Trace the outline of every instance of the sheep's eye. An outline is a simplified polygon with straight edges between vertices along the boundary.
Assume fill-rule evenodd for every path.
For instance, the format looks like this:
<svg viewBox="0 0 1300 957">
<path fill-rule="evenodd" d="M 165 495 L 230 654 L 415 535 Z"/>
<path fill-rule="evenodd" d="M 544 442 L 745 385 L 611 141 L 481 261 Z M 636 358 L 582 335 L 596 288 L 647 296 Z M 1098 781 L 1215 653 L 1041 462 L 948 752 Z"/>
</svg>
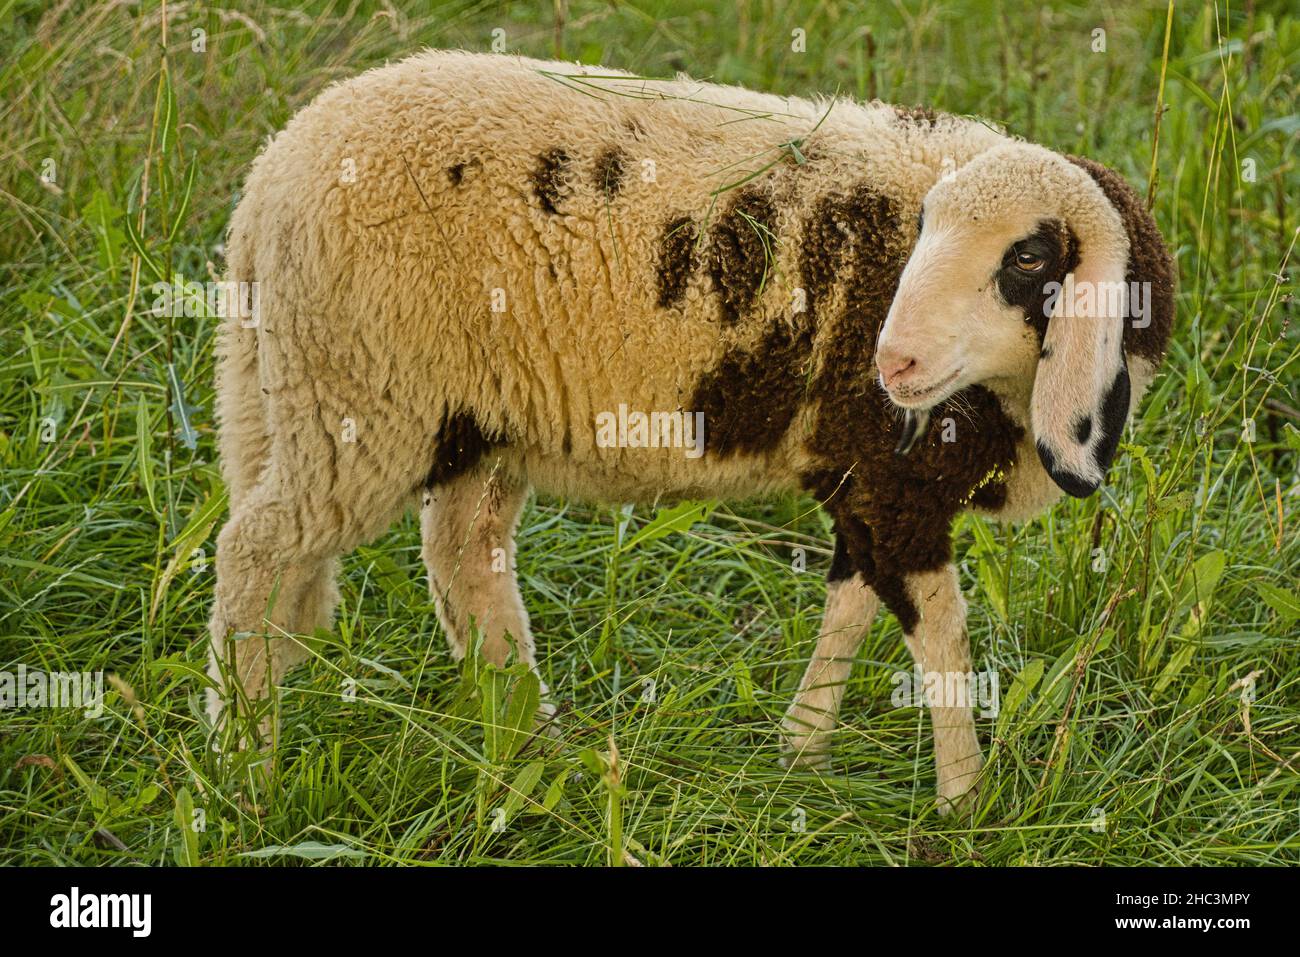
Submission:
<svg viewBox="0 0 1300 957">
<path fill-rule="evenodd" d="M 1028 251 L 1020 250 L 1015 254 L 1014 261 L 1015 267 L 1019 270 L 1026 273 L 1036 273 L 1042 270 L 1046 264 L 1046 260 L 1042 257 Z"/>
</svg>

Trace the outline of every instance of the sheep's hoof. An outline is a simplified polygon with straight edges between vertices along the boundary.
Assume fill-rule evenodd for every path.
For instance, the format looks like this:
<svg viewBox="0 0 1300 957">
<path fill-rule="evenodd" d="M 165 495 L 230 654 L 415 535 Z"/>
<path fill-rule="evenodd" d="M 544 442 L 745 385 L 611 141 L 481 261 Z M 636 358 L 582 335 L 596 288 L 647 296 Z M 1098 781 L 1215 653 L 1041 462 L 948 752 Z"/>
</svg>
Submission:
<svg viewBox="0 0 1300 957">
<path fill-rule="evenodd" d="M 804 752 L 788 752 L 779 759 L 781 766 L 792 771 L 811 771 L 817 773 L 828 773 L 831 769 L 831 763 L 829 753 L 825 752 Z"/>
<path fill-rule="evenodd" d="M 956 787 L 941 788 L 937 801 L 937 812 L 942 817 L 964 817 L 973 813 L 977 805 L 980 789 L 978 782 L 973 782 L 963 790 Z"/>
<path fill-rule="evenodd" d="M 780 761 L 781 766 L 789 770 L 810 770 L 820 773 L 829 771 L 831 767 L 829 742 L 824 735 L 808 735 L 787 735 L 783 740 Z"/>
</svg>

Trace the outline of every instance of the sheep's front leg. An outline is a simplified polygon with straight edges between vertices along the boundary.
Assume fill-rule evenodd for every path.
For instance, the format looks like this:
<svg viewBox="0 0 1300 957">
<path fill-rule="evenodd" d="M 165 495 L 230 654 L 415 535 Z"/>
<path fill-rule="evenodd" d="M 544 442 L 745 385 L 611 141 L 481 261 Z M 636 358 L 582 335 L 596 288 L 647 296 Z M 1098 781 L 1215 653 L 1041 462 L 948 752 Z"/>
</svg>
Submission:
<svg viewBox="0 0 1300 957">
<path fill-rule="evenodd" d="M 515 529 L 529 489 L 483 469 L 458 477 L 426 492 L 421 518 L 423 554 L 428 573 L 431 592 L 454 657 L 459 660 L 470 650 L 475 628 L 482 637 L 481 653 L 487 661 L 501 667 L 512 654 L 536 673 L 534 643 L 515 575 Z M 549 722 L 554 712 L 553 704 L 543 701 L 535 720 L 538 725 Z"/>
<path fill-rule="evenodd" d="M 798 692 L 783 721 L 783 762 L 789 767 L 823 769 L 829 766 L 831 733 L 837 722 L 845 685 L 850 675 L 853 661 L 878 610 L 879 600 L 875 592 L 865 584 L 860 573 L 850 577 L 829 582 L 826 608 L 815 652 L 804 673 Z"/>
<path fill-rule="evenodd" d="M 940 812 L 947 813 L 970 804 L 982 764 L 982 756 L 976 732 L 971 704 L 966 695 L 966 678 L 972 668 L 966 625 L 966 603 L 960 589 L 955 567 L 950 564 L 936 571 L 905 575 L 906 588 L 920 619 L 906 636 L 908 647 L 925 676 L 925 686 L 932 696 L 930 709 L 933 732 Z"/>
</svg>

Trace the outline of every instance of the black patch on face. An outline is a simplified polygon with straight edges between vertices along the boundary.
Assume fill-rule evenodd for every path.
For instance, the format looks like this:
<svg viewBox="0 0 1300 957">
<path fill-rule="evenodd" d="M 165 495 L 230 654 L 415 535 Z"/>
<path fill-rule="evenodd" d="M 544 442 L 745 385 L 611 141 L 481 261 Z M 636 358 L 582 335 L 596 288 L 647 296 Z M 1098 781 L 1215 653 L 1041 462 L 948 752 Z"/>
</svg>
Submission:
<svg viewBox="0 0 1300 957">
<path fill-rule="evenodd" d="M 1157 227 L 1143 200 L 1122 177 L 1102 165 L 1081 157 L 1067 156 L 1068 160 L 1086 171 L 1094 180 L 1121 217 L 1130 244 L 1125 280 L 1129 283 L 1150 283 L 1149 322 L 1142 328 L 1136 327 L 1137 317 L 1125 320 L 1123 345 L 1125 352 L 1157 363 L 1163 358 L 1172 329 L 1175 316 L 1175 266 Z"/>
<path fill-rule="evenodd" d="M 1075 423 L 1075 437 L 1078 444 L 1083 445 L 1087 443 L 1091 435 L 1093 426 L 1093 420 L 1091 415 L 1084 415 Z"/>
<path fill-rule="evenodd" d="M 593 176 L 596 188 L 607 197 L 611 198 L 619 192 L 622 187 L 625 174 L 626 160 L 625 154 L 618 147 L 610 147 L 601 152 L 597 158 L 593 172 Z"/>
<path fill-rule="evenodd" d="M 805 391 L 805 366 L 811 350 L 811 337 L 805 329 L 793 329 L 785 320 L 777 319 L 753 351 L 736 349 L 727 351 L 717 366 L 702 377 L 692 397 L 692 409 L 703 413 L 709 436 L 705 454 L 724 458 L 739 453 L 757 454 L 772 450 L 779 444 L 793 420 Z"/>
<path fill-rule="evenodd" d="M 490 436 L 480 425 L 472 413 L 461 411 L 451 415 L 445 420 L 436 437 L 432 464 L 425 482 L 425 488 L 430 489 L 450 481 L 470 471 L 493 449 L 503 444 L 499 437 Z"/>
<path fill-rule="evenodd" d="M 769 269 L 769 247 L 775 236 L 775 211 L 767 194 L 755 188 L 740 189 L 731 205 L 710 230 L 708 254 L 709 270 L 714 287 L 720 296 L 722 323 L 732 326 L 748 313 L 767 277 Z"/>
<path fill-rule="evenodd" d="M 566 189 L 565 178 L 569 157 L 565 150 L 557 147 L 547 151 L 539 156 L 532 177 L 533 189 L 544 211 L 550 214 L 559 214 L 558 206 Z"/>
<path fill-rule="evenodd" d="M 681 217 L 666 223 L 659 244 L 659 254 L 656 272 L 658 284 L 658 307 L 669 308 L 682 303 L 696 261 L 697 227 L 689 217 Z"/>
<path fill-rule="evenodd" d="M 1028 236 L 1012 244 L 1006 251 L 996 277 L 996 285 L 1002 299 L 1007 305 L 1021 309 L 1037 333 L 1041 344 L 1046 334 L 1051 310 L 1048 304 L 1068 274 L 1077 268 L 1079 260 L 1078 242 L 1073 233 L 1059 220 L 1045 220 Z M 1027 273 L 1016 266 L 1019 253 L 1027 253 L 1040 259 L 1043 264 L 1037 271 Z"/>
<path fill-rule="evenodd" d="M 1049 359 L 1052 355 L 1052 351 L 1050 347 L 1044 346 L 1040 350 L 1040 360 L 1045 360 Z"/>
</svg>

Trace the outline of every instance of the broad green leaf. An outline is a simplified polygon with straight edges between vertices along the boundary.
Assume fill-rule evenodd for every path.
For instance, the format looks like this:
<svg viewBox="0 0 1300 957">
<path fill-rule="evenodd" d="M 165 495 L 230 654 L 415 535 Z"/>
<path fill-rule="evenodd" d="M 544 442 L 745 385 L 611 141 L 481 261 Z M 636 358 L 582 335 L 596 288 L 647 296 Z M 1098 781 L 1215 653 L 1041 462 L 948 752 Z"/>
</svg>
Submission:
<svg viewBox="0 0 1300 957">
<path fill-rule="evenodd" d="M 179 866 L 188 867 L 199 866 L 200 862 L 198 843 L 198 834 L 195 828 L 194 806 L 192 797 L 187 788 L 183 787 L 177 793 L 174 811 L 174 819 L 178 832 L 177 846 L 173 849 L 175 861 Z"/>
<path fill-rule="evenodd" d="M 1206 698 L 1210 685 L 1209 679 L 1205 675 L 1201 675 L 1193 682 L 1184 695 L 1180 703 L 1180 708 L 1184 711 L 1196 707 Z"/>
<path fill-rule="evenodd" d="M 163 281 L 165 277 L 161 266 L 147 249 L 144 239 L 139 233 L 132 215 L 128 214 L 124 219 L 126 235 L 128 241 L 144 265 L 156 281 Z"/>
<path fill-rule="evenodd" d="M 544 768 L 544 762 L 539 760 L 525 765 L 516 776 L 507 793 L 503 806 L 507 820 L 511 820 L 531 795 L 541 778 Z"/>
<path fill-rule="evenodd" d="M 989 605 L 1003 622 L 1007 621 L 1007 597 L 1004 577 L 1000 565 L 991 554 L 983 554 L 978 559 L 978 577 L 982 591 L 986 597 Z"/>
<path fill-rule="evenodd" d="M 531 671 L 526 671 L 516 680 L 510 695 L 505 718 L 505 733 L 502 740 L 503 751 L 500 756 L 501 761 L 514 756 L 528 739 L 540 704 L 540 682 L 536 674 Z"/>
<path fill-rule="evenodd" d="M 479 676 L 478 683 L 480 694 L 481 717 L 484 733 L 484 748 L 487 758 L 494 762 L 500 760 L 503 749 L 503 742 L 506 736 L 502 721 L 508 690 L 509 674 L 489 663 L 483 669 Z"/>
<path fill-rule="evenodd" d="M 689 530 L 694 524 L 706 520 L 716 506 L 713 502 L 685 501 L 671 508 L 658 510 L 654 519 L 629 539 L 624 542 L 621 550 L 625 551 L 676 532 Z"/>
<path fill-rule="evenodd" d="M 1070 689 L 1076 661 L 1087 637 L 1080 637 L 1071 648 L 1059 656 L 1048 672 L 1035 706 L 1035 713 L 1038 718 L 1043 719 L 1054 717 L 1063 706 Z"/>
<path fill-rule="evenodd" d="M 1222 550 L 1214 550 L 1197 559 L 1187 573 L 1179 590 L 1177 599 L 1174 604 L 1174 618 L 1198 601 L 1207 612 L 1210 602 L 1226 564 L 1226 556 Z"/>
<path fill-rule="evenodd" d="M 997 723 L 997 736 L 1004 736 L 1008 730 L 1012 719 L 1029 695 L 1037 686 L 1043 675 L 1045 668 L 1044 659 L 1038 658 L 1029 662 L 1014 680 L 1000 708 Z"/>
<path fill-rule="evenodd" d="M 76 763 L 70 755 L 64 755 L 63 760 L 74 778 L 87 795 L 93 808 L 97 811 L 106 811 L 110 805 L 110 797 L 106 789 L 92 780 Z"/>
<path fill-rule="evenodd" d="M 1159 696 L 1182 672 L 1195 654 L 1197 646 L 1190 642 L 1183 645 L 1173 652 L 1153 687 L 1153 697 Z"/>
<path fill-rule="evenodd" d="M 292 857 L 316 861 L 322 861 L 342 858 L 360 860 L 367 856 L 365 851 L 343 844 L 326 844 L 315 841 L 306 841 L 293 845 L 274 845 L 242 853 L 237 856 L 253 859 L 280 857 Z"/>
<path fill-rule="evenodd" d="M 564 794 L 564 786 L 568 778 L 568 771 L 563 771 L 550 783 L 543 801 L 543 808 L 549 811 L 554 810 L 558 805 Z"/>
<path fill-rule="evenodd" d="M 172 544 L 173 553 L 159 580 L 150 606 L 149 619 L 152 623 L 171 583 L 181 569 L 191 558 L 193 550 L 208 538 L 212 528 L 226 507 L 228 493 L 224 490 L 208 497 L 193 514 L 183 530 L 177 535 Z"/>
<path fill-rule="evenodd" d="M 123 212 L 113 204 L 102 189 L 96 189 L 91 199 L 83 209 L 82 214 L 97 240 L 100 267 L 106 270 L 112 270 L 116 268 L 125 237 L 123 232 L 116 224 L 117 220 L 123 218 Z"/>
<path fill-rule="evenodd" d="M 1266 582 L 1256 582 L 1254 586 L 1256 591 L 1264 602 L 1281 618 L 1288 623 L 1300 618 L 1300 598 L 1294 591 L 1281 588 Z"/>
<path fill-rule="evenodd" d="M 1283 430 L 1284 440 L 1289 448 L 1300 452 L 1300 430 L 1288 422 L 1284 424 Z"/>
<path fill-rule="evenodd" d="M 198 166 L 197 155 L 193 155 L 191 159 L 186 174 L 179 206 L 175 213 L 167 241 L 174 242 L 186 218 L 192 195 Z"/>
</svg>

